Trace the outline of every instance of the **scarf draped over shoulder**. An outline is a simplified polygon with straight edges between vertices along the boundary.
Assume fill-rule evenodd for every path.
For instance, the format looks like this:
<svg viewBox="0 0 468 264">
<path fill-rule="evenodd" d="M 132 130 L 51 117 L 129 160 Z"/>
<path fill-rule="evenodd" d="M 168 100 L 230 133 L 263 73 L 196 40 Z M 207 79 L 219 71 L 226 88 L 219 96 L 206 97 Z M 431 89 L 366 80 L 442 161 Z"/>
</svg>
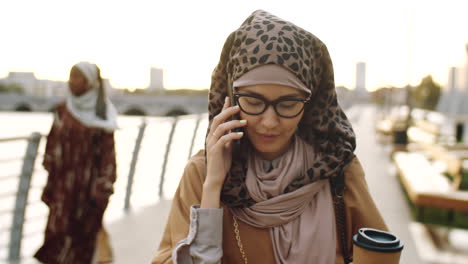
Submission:
<svg viewBox="0 0 468 264">
<path fill-rule="evenodd" d="M 94 64 L 87 62 L 80 62 L 74 65 L 86 78 L 91 89 L 84 94 L 79 96 L 75 96 L 70 91 L 66 100 L 66 108 L 72 115 L 75 118 L 87 127 L 100 128 L 110 132 L 112 132 L 117 129 L 117 116 L 118 114 L 116 109 L 110 100 L 106 95 L 100 79 L 100 75 L 98 67 Z M 103 108 L 103 112 L 102 116 L 98 116 L 96 109 L 98 108 Z"/>
</svg>

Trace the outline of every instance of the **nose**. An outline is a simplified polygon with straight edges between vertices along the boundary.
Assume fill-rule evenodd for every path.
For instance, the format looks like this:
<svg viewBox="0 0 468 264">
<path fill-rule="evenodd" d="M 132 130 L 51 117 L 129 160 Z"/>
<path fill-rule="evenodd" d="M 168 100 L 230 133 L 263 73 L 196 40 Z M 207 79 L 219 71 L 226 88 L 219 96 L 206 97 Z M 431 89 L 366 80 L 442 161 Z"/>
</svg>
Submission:
<svg viewBox="0 0 468 264">
<path fill-rule="evenodd" d="M 273 106 L 270 105 L 262 115 L 261 123 L 265 128 L 270 129 L 271 129 L 275 127 L 279 124 L 279 117 L 276 113 L 273 107 Z"/>
</svg>

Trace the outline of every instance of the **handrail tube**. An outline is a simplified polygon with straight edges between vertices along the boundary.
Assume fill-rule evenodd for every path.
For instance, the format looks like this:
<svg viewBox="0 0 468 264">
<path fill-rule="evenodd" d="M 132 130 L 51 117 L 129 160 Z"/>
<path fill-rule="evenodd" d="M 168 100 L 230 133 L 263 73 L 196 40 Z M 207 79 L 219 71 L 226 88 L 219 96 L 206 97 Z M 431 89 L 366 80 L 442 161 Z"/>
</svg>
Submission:
<svg viewBox="0 0 468 264">
<path fill-rule="evenodd" d="M 130 207 L 130 200 L 132 192 L 132 186 L 133 186 L 135 170 L 138 159 L 141 144 L 147 124 L 145 119 L 143 119 L 141 125 L 140 124 L 138 135 L 135 143 L 131 164 L 130 163 L 129 175 L 127 181 L 127 185 L 125 197 L 124 210 L 128 211 Z"/>
<path fill-rule="evenodd" d="M 197 117 L 195 126 L 193 136 L 192 136 L 190 148 L 188 154 L 188 159 L 190 159 L 191 158 L 194 145 L 197 134 L 198 129 L 202 118 L 202 114 L 198 114 Z"/>
<path fill-rule="evenodd" d="M 26 208 L 31 180 L 39 145 L 42 135 L 34 131 L 28 139 L 28 144 L 25 157 L 22 168 L 15 205 L 13 221 L 12 222 L 12 229 L 10 239 L 10 244 L 8 258 L 11 261 L 18 261 L 20 258 L 21 242 L 25 212 Z"/>
<path fill-rule="evenodd" d="M 168 141 L 166 147 L 162 169 L 160 178 L 159 191 L 159 198 L 161 199 L 163 196 L 163 190 L 164 180 L 166 168 L 168 157 L 170 150 L 172 142 L 172 137 L 173 139 L 175 129 L 178 121 L 178 117 L 174 117 Z"/>
<path fill-rule="evenodd" d="M 28 140 L 28 141 L 32 139 L 33 139 L 34 136 L 32 135 L 37 134 L 41 137 L 45 136 L 37 132 L 35 132 L 30 136 L 14 137 L 4 138 L 0 138 L 0 143 L 5 142 L 13 141 Z"/>
</svg>

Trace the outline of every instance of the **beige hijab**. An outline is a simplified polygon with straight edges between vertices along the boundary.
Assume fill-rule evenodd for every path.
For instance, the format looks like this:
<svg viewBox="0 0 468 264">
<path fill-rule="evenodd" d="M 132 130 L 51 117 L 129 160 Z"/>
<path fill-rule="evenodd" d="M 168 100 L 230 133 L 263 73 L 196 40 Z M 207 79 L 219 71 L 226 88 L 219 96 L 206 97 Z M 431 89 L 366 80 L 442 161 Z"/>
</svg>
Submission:
<svg viewBox="0 0 468 264">
<path fill-rule="evenodd" d="M 257 203 L 247 208 L 232 208 L 233 214 L 242 221 L 250 225 L 261 228 L 270 228 L 275 256 L 277 263 L 307 263 L 312 260 L 318 264 L 324 264 L 335 263 L 336 252 L 336 236 L 333 206 L 329 183 L 327 179 L 317 181 L 288 193 L 283 193 L 288 184 L 297 177 L 307 177 L 307 164 L 313 160 L 314 155 L 312 147 L 299 137 L 295 136 L 294 141 L 287 152 L 272 162 L 263 160 L 254 153 L 250 153 L 246 183 L 249 194 Z"/>
<path fill-rule="evenodd" d="M 117 123 L 117 118 L 118 114 L 116 109 L 108 97 L 105 95 L 100 78 L 98 67 L 94 64 L 87 62 L 79 62 L 73 66 L 77 67 L 83 74 L 91 86 L 91 89 L 81 96 L 76 96 L 69 92 L 66 101 L 66 105 L 67 109 L 72 115 L 75 118 L 85 126 L 104 129 L 105 131 L 112 132 L 118 128 Z M 96 114 L 96 108 L 100 102 L 105 109 L 105 119 Z"/>
<path fill-rule="evenodd" d="M 306 103 L 303 116 L 298 127 L 297 134 L 304 140 L 315 147 L 318 154 L 309 168 L 314 180 L 335 178 L 354 157 L 355 137 L 351 125 L 338 103 L 335 89 L 332 63 L 326 45 L 311 33 L 291 23 L 262 10 L 257 10 L 248 17 L 240 27 L 229 35 L 223 47 L 219 62 L 212 74 L 212 80 L 209 95 L 209 124 L 221 112 L 225 98 L 234 87 L 233 82 L 260 66 L 269 65 L 281 66 L 290 72 L 305 85 L 305 89 L 310 90 L 310 100 Z M 234 155 L 230 171 L 224 183 L 221 197 L 224 204 L 230 207 L 249 207 L 256 203 L 249 194 L 245 184 L 247 165 L 246 154 L 250 146 L 246 136 L 241 141 L 239 155 Z M 287 188 L 289 192 L 314 182 L 307 178 L 294 180 Z"/>
</svg>

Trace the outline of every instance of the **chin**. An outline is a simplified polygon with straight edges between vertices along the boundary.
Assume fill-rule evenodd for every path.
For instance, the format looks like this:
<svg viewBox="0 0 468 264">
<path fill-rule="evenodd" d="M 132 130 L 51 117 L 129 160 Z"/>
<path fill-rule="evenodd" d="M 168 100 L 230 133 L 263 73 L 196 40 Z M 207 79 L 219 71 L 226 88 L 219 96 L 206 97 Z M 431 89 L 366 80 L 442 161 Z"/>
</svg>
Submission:
<svg viewBox="0 0 468 264">
<path fill-rule="evenodd" d="M 254 145 L 255 151 L 259 153 L 263 156 L 270 157 L 275 157 L 280 155 L 281 149 L 282 148 L 277 147 L 261 145 Z"/>
</svg>

